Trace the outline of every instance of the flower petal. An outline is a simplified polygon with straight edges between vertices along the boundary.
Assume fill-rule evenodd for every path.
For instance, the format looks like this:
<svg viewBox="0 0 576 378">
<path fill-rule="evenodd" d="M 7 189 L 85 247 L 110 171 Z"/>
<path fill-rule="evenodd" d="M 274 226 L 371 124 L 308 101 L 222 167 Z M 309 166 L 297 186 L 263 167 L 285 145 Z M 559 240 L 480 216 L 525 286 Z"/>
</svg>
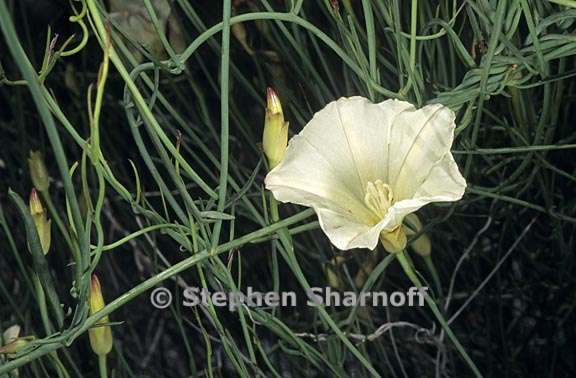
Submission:
<svg viewBox="0 0 576 378">
<path fill-rule="evenodd" d="M 453 140 L 455 124 L 455 115 L 450 109 L 439 104 L 425 106 L 418 110 L 408 110 L 401 113 L 395 119 L 391 132 L 388 166 L 388 180 L 393 189 L 394 195 L 397 200 L 402 200 L 412 198 L 427 178 L 432 170 L 444 157 L 450 150 Z"/>
<path fill-rule="evenodd" d="M 350 189 L 350 184 L 342 174 L 337 170 L 301 135 L 297 135 L 291 140 L 287 151 L 284 160 L 266 176 L 265 183 L 267 189 L 271 191 L 276 199 L 282 202 L 289 202 L 311 207 L 331 209 L 336 212 L 346 214 L 357 222 L 367 223 L 371 221 L 372 215 L 354 190 Z"/>
<path fill-rule="evenodd" d="M 457 165 L 449 151 L 437 164 L 435 164 L 422 184 L 414 194 L 414 198 L 419 199 L 424 199 L 430 202 L 452 202 L 461 199 L 467 186 L 466 181 L 461 174 Z"/>
<path fill-rule="evenodd" d="M 354 166 L 357 173 L 361 196 L 364 197 L 367 183 L 380 179 L 387 183 L 386 170 L 388 163 L 391 134 L 396 118 L 405 111 L 414 109 L 413 105 L 407 102 L 395 100 L 389 100 L 376 104 L 371 103 L 368 99 L 361 97 L 354 97 L 341 99 L 327 106 L 326 111 L 331 106 L 332 111 L 329 122 L 325 122 L 322 128 L 316 127 L 310 131 L 317 134 L 318 141 L 326 142 L 326 134 L 338 133 L 343 149 L 347 148 L 349 164 Z M 338 164 L 343 157 L 339 156 L 334 158 Z M 312 122 L 308 125 L 312 127 Z"/>
<path fill-rule="evenodd" d="M 433 166 L 428 175 L 415 193 L 413 198 L 402 200 L 394 204 L 389 213 L 390 213 L 394 220 L 389 223 L 391 227 L 401 224 L 404 217 L 409 214 L 432 202 L 452 202 L 461 199 L 466 189 L 466 182 L 459 170 L 457 165 L 452 156 L 451 153 L 447 153 L 440 161 Z"/>
<path fill-rule="evenodd" d="M 389 224 L 393 221 L 393 217 L 386 217 L 374 226 L 371 226 L 365 223 L 359 222 L 352 218 L 347 214 L 338 212 L 327 208 L 315 208 L 321 228 L 328 237 L 331 243 L 339 249 L 344 250 L 359 248 L 367 248 L 371 250 L 375 249 L 379 241 L 380 233 L 385 229 L 390 228 Z"/>
<path fill-rule="evenodd" d="M 346 214 L 324 208 L 314 208 L 319 218 L 321 228 L 336 247 L 343 250 L 362 248 L 374 249 L 377 245 L 381 231 L 392 231 L 403 222 L 404 217 L 415 212 L 422 207 L 433 202 L 449 202 L 456 201 L 462 198 L 466 187 L 466 182 L 460 173 L 451 153 L 447 153 L 442 159 L 433 166 L 423 183 L 415 194 L 414 198 L 399 201 L 392 206 L 384 218 L 374 226 L 370 226 L 357 221 Z"/>
</svg>

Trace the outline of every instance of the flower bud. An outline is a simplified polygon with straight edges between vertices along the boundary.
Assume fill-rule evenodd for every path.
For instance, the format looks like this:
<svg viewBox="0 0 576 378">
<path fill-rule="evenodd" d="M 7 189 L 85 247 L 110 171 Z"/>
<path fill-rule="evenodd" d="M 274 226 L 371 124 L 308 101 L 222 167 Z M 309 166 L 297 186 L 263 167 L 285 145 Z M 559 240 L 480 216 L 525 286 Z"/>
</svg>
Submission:
<svg viewBox="0 0 576 378">
<path fill-rule="evenodd" d="M 353 10 L 352 1 L 350 0 L 343 0 L 344 7 L 347 13 L 352 15 L 353 14 L 354 14 Z"/>
<path fill-rule="evenodd" d="M 30 339 L 33 339 L 33 337 L 25 337 L 18 341 L 20 335 L 21 327 L 17 324 L 11 326 L 5 330 L 2 336 L 4 346 L 0 350 L 0 354 L 6 353 L 8 358 L 12 358 L 15 357 L 15 353 L 17 353 L 25 347 Z M 11 376 L 19 377 L 18 369 L 14 369 Z"/>
<path fill-rule="evenodd" d="M 32 182 L 35 188 L 41 192 L 47 191 L 50 184 L 50 180 L 48 174 L 42 155 L 39 151 L 31 151 L 30 156 L 28 160 L 29 165 L 29 169 Z"/>
<path fill-rule="evenodd" d="M 403 251 L 405 248 L 407 243 L 407 239 L 406 235 L 402 226 L 398 226 L 392 231 L 383 231 L 380 236 L 380 239 L 386 251 L 390 253 L 397 253 Z"/>
<path fill-rule="evenodd" d="M 343 285 L 342 281 L 340 277 L 340 266 L 346 259 L 342 256 L 334 256 L 333 258 L 323 264 L 323 270 L 326 277 L 327 282 L 329 286 L 335 289 L 340 290 L 342 289 Z"/>
<path fill-rule="evenodd" d="M 267 89 L 267 111 L 268 111 L 272 114 L 279 114 L 283 115 L 283 111 L 281 103 L 279 98 L 277 94 L 273 88 L 269 87 Z"/>
<path fill-rule="evenodd" d="M 431 243 L 430 239 L 428 235 L 424 233 L 411 243 L 412 249 L 418 254 L 423 257 L 431 256 Z M 422 223 L 416 214 L 409 214 L 405 219 L 410 227 L 404 227 L 405 231 L 407 235 L 413 235 L 419 232 L 423 227 Z"/>
<path fill-rule="evenodd" d="M 31 213 L 40 240 L 43 253 L 47 254 L 50 248 L 51 242 L 51 220 L 47 220 L 46 212 L 42 204 L 37 191 L 35 188 L 33 188 L 30 195 L 29 202 L 30 213 Z"/>
<path fill-rule="evenodd" d="M 4 345 L 8 344 L 15 340 L 19 337 L 21 329 L 21 327 L 20 326 L 16 324 L 11 326 L 4 331 L 3 335 L 3 339 Z"/>
<path fill-rule="evenodd" d="M 99 356 L 107 355 L 111 351 L 113 344 L 113 340 L 111 328 L 108 324 L 109 320 L 108 316 L 105 316 L 97 322 L 95 326 L 89 329 L 89 337 L 92 350 Z M 90 315 L 93 315 L 106 306 L 102 295 L 100 283 L 96 275 L 92 275 L 89 299 Z"/>
<path fill-rule="evenodd" d="M 288 123 L 285 122 L 281 104 L 276 92 L 271 88 L 267 88 L 267 105 L 263 137 L 263 150 L 269 164 L 269 168 L 272 169 L 282 161 L 287 147 L 288 139 Z"/>
<path fill-rule="evenodd" d="M 31 191 L 29 199 L 29 206 L 31 215 L 34 216 L 40 215 L 44 213 L 44 209 L 42 205 L 41 201 L 38 195 L 38 191 L 34 187 Z"/>
<path fill-rule="evenodd" d="M 335 272 L 336 269 L 332 264 L 328 263 L 324 263 L 322 267 L 328 284 L 331 287 L 335 289 L 340 289 L 341 287 L 341 281 L 336 271 Z"/>
<path fill-rule="evenodd" d="M 247 34 L 247 32 L 243 23 L 236 23 L 231 26 L 231 31 L 234 36 L 240 43 L 248 55 L 254 55 L 254 51 L 251 47 L 248 41 Z"/>
<path fill-rule="evenodd" d="M 0 348 L 0 354 L 6 354 L 10 356 L 15 354 L 22 350 L 30 341 L 28 338 L 24 337 L 23 338 L 19 338 L 5 345 Z"/>
</svg>

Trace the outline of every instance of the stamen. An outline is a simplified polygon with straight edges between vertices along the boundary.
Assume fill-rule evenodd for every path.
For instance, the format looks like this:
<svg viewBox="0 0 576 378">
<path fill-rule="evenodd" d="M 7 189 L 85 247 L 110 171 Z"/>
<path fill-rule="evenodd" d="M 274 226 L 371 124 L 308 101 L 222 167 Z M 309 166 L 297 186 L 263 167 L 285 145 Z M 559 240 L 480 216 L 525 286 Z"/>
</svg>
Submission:
<svg viewBox="0 0 576 378">
<path fill-rule="evenodd" d="M 380 180 L 377 180 L 373 182 L 368 182 L 366 186 L 366 192 L 364 200 L 368 208 L 377 215 L 380 219 L 384 217 L 393 203 L 393 195 L 392 190 L 389 185 Z"/>
</svg>

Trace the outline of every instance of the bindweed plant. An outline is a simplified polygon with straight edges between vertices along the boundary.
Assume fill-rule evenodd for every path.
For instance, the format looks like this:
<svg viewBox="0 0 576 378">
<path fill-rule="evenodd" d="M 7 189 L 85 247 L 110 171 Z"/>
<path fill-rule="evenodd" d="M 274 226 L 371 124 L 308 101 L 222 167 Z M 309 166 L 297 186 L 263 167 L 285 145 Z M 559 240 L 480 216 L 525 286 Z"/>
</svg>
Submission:
<svg viewBox="0 0 576 378">
<path fill-rule="evenodd" d="M 21 377 L 252 376 L 571 376 L 575 371 L 570 341 L 574 336 L 574 225 L 576 221 L 574 148 L 575 4 L 571 1 L 503 0 L 460 1 L 338 0 L 225 0 L 221 1 L 117 0 L 24 1 L 0 0 L 0 299 L 0 331 L 13 330 L 0 345 L 0 377 Z M 445 151 L 436 150 L 438 140 L 423 135 L 419 147 L 449 158 L 459 189 L 449 200 L 431 200 L 395 220 L 395 229 L 377 230 L 373 243 L 333 243 L 350 237 L 340 223 L 326 237 L 326 219 L 316 217 L 331 206 L 279 197 L 265 187 L 265 177 L 294 159 L 286 145 L 326 106 L 339 98 L 358 96 L 371 106 L 386 101 L 420 109 L 441 109 L 455 119 Z M 315 286 L 353 294 L 407 291 L 410 285 L 429 287 L 425 306 L 308 305 L 308 293 Z M 296 292 L 298 304 L 222 307 L 214 296 L 199 306 L 185 306 L 191 287 L 212 292 Z M 366 132 L 354 141 L 359 153 L 392 140 L 401 148 L 404 140 Z M 390 182 L 374 181 L 371 202 L 385 217 Z M 282 184 L 298 184 L 304 193 L 325 173 L 307 175 L 303 168 Z M 335 148 L 334 119 L 316 139 L 327 152 Z M 424 165 L 414 160 L 405 180 L 422 180 Z M 358 128 L 373 121 L 364 110 L 349 121 Z M 382 161 L 366 155 L 366 164 Z M 442 132 L 444 123 L 430 122 Z"/>
</svg>

